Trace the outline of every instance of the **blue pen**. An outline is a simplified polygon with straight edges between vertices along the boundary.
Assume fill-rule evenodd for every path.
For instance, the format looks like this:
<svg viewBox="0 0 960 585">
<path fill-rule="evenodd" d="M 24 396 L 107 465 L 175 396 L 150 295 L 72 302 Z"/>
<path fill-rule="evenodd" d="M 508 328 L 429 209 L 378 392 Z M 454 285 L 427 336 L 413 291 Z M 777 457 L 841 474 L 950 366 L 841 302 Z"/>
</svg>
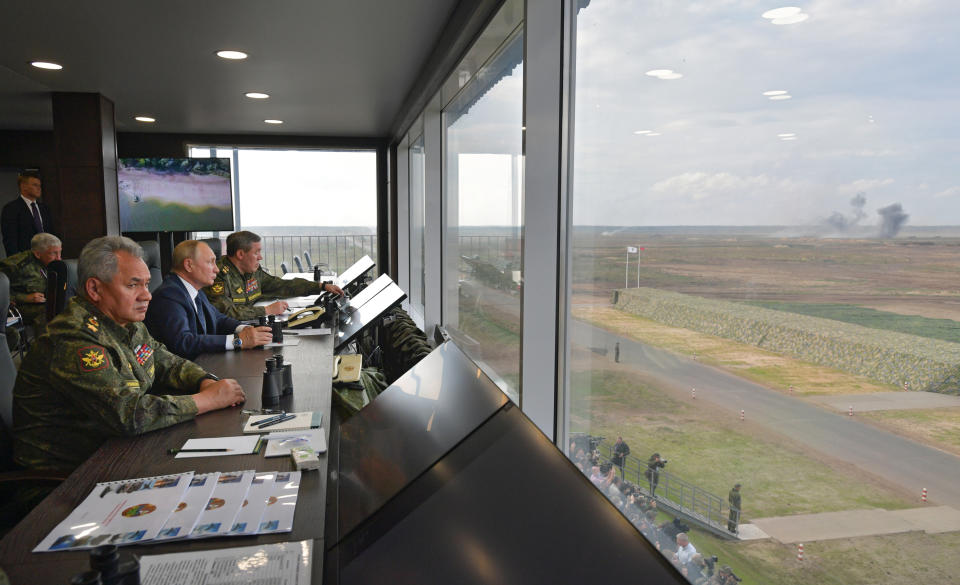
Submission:
<svg viewBox="0 0 960 585">
<path fill-rule="evenodd" d="M 296 414 L 289 414 L 277 420 L 260 425 L 260 429 L 278 424 L 296 418 Z"/>
<path fill-rule="evenodd" d="M 285 412 L 281 412 L 280 414 L 264 419 L 258 421 L 250 424 L 252 426 L 261 426 L 275 421 L 287 415 Z"/>
</svg>

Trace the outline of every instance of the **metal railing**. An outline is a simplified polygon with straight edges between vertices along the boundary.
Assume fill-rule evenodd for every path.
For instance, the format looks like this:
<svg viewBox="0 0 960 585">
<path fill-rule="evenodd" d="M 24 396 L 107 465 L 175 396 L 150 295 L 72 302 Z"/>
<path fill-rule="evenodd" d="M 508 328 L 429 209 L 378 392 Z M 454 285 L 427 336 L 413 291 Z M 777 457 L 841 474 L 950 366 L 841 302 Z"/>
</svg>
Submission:
<svg viewBox="0 0 960 585">
<path fill-rule="evenodd" d="M 298 271 L 293 259 L 295 255 L 300 258 L 305 271 L 311 271 L 313 267 L 307 266 L 304 251 L 309 253 L 314 264 L 324 264 L 326 270 L 340 273 L 365 255 L 377 260 L 377 235 L 357 235 L 314 236 L 308 235 L 262 236 L 263 252 L 262 266 L 271 274 L 278 275 L 282 273 L 280 265 L 284 261 L 291 272 Z"/>
<path fill-rule="evenodd" d="M 730 519 L 730 508 L 724 499 L 672 474 L 660 468 L 656 490 L 656 499 L 689 518 L 722 533 L 737 534 L 740 510 L 733 510 L 733 520 Z M 622 469 L 622 479 L 631 482 L 649 494 L 651 484 L 645 475 L 648 463 L 632 456 L 627 456 Z M 613 446 L 603 440 L 596 444 L 596 448 L 601 458 L 612 463 L 613 453 Z M 734 531 L 728 531 L 728 523 L 734 524 Z"/>
</svg>

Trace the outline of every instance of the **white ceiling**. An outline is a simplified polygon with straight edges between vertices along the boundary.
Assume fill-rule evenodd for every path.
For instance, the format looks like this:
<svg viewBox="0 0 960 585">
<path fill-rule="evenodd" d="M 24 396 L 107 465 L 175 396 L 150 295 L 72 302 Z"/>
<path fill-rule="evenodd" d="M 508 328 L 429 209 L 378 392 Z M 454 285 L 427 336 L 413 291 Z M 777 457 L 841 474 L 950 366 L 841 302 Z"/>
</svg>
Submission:
<svg viewBox="0 0 960 585">
<path fill-rule="evenodd" d="M 386 135 L 458 0 L 169 0 L 161 3 L 130 0 L 0 0 L 0 129 L 52 129 L 49 92 L 97 92 L 114 101 L 117 130 L 186 133 L 271 133 L 372 137 Z M 227 61 L 214 55 L 220 49 L 240 49 L 251 56 L 243 61 Z M 33 60 L 55 61 L 65 67 L 60 71 L 44 71 L 28 65 Z M 258 101 L 243 96 L 246 91 L 268 92 L 272 98 Z M 133 121 L 136 114 L 157 118 L 155 125 Z M 266 118 L 285 120 L 280 127 L 263 123 Z"/>
</svg>

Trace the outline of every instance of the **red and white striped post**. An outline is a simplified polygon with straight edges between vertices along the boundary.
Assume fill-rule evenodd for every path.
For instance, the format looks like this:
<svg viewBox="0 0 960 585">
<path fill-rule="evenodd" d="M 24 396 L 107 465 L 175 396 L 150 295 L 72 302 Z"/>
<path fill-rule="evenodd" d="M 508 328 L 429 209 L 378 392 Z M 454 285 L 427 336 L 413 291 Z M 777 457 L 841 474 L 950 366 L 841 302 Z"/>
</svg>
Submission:
<svg viewBox="0 0 960 585">
<path fill-rule="evenodd" d="M 745 420 L 745 410 L 741 409 L 740 414 L 740 420 L 743 421 Z"/>
<path fill-rule="evenodd" d="M 692 388 L 692 399 L 696 400 L 696 389 L 694 388 Z"/>
<path fill-rule="evenodd" d="M 927 501 L 927 488 L 923 488 L 922 490 L 921 501 L 924 503 L 928 502 Z"/>
<path fill-rule="evenodd" d="M 853 406 L 851 405 L 849 406 L 848 415 L 850 417 L 854 416 Z"/>
<path fill-rule="evenodd" d="M 794 389 L 792 384 L 791 386 L 790 384 L 789 389 L 789 393 L 792 394 L 793 394 Z"/>
<path fill-rule="evenodd" d="M 800 543 L 797 548 L 797 560 L 799 561 L 803 561 L 804 551 L 804 544 Z"/>
</svg>

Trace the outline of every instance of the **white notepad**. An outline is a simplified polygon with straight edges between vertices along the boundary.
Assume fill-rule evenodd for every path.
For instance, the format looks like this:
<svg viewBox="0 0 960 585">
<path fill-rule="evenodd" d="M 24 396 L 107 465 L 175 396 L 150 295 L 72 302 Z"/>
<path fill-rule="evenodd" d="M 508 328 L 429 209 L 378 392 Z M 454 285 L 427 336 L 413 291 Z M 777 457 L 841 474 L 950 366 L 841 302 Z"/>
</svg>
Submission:
<svg viewBox="0 0 960 585">
<path fill-rule="evenodd" d="M 320 427 L 322 420 L 322 412 L 307 411 L 298 413 L 288 413 L 296 416 L 294 418 L 278 424 L 269 425 L 265 428 L 253 426 L 256 422 L 277 416 L 278 415 L 251 415 L 248 420 L 243 430 L 243 433 L 270 433 L 284 431 L 290 431 L 303 430 Z"/>
</svg>

